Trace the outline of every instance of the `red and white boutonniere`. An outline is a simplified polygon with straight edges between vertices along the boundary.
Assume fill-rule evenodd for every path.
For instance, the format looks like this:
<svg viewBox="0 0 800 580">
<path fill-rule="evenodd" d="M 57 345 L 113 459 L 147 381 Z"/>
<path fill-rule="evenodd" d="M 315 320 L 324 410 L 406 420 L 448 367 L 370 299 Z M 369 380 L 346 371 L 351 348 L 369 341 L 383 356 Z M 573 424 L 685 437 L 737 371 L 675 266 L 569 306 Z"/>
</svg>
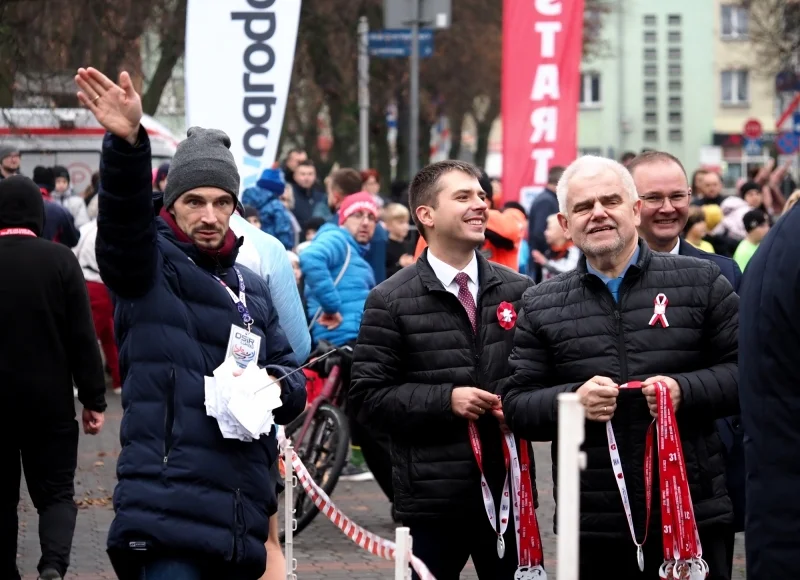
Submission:
<svg viewBox="0 0 800 580">
<path fill-rule="evenodd" d="M 515 326 L 517 318 L 517 314 L 512 304 L 508 302 L 501 302 L 497 309 L 497 315 L 500 326 L 506 330 L 510 330 Z"/>
</svg>

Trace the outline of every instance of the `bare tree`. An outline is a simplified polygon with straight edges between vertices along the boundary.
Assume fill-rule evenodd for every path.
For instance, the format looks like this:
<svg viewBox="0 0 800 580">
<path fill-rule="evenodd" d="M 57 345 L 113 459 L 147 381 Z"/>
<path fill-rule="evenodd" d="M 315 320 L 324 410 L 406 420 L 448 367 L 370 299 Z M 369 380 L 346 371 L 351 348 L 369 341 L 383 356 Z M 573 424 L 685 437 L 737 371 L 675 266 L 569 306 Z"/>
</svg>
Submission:
<svg viewBox="0 0 800 580">
<path fill-rule="evenodd" d="M 356 163 L 358 142 L 357 111 L 356 30 L 359 17 L 366 14 L 373 29 L 382 27 L 382 0 L 328 0 L 319 3 L 303 2 L 292 86 L 296 99 L 290 99 L 286 122 L 288 138 L 303 143 L 313 158 L 320 160 L 316 149 L 317 113 L 323 105 L 327 106 L 334 135 L 332 157 L 343 164 Z M 421 62 L 419 151 L 427 157 L 429 130 L 439 115 L 449 116 L 454 143 L 451 154 L 458 154 L 461 123 L 467 112 L 476 117 L 478 133 L 476 162 L 483 163 L 488 149 L 488 138 L 492 123 L 500 111 L 500 81 L 502 66 L 502 2 L 498 0 L 461 0 L 455 5 L 451 29 L 436 31 L 434 56 Z M 395 101 L 398 106 L 398 138 L 399 168 L 401 176 L 407 167 L 408 113 L 408 62 L 404 59 L 371 59 L 370 82 L 373 147 L 372 164 L 384 169 L 388 167 L 388 149 L 382 145 L 386 137 L 384 115 L 388 104 Z M 607 0 L 586 0 L 586 24 L 584 28 L 584 52 L 591 55 L 598 47 L 603 14 L 609 11 Z"/>
<path fill-rule="evenodd" d="M 772 75 L 785 71 L 794 71 L 800 64 L 800 2 L 796 0 L 743 0 L 742 5 L 749 10 L 749 39 L 753 47 L 759 69 L 766 74 Z"/>
<path fill-rule="evenodd" d="M 161 60 L 144 96 L 150 113 L 154 112 L 162 90 L 183 50 L 186 0 L 53 0 L 3 0 L 0 4 L 0 107 L 14 106 L 15 95 L 26 102 L 42 106 L 78 106 L 72 77 L 78 67 L 92 65 L 113 75 L 124 68 L 132 72 L 138 91 L 142 87 L 140 40 L 151 25 L 155 24 L 161 40 Z"/>
<path fill-rule="evenodd" d="M 164 90 L 172 76 L 174 68 L 184 54 L 185 50 L 185 35 L 188 0 L 162 0 L 155 10 L 151 18 L 154 28 L 158 31 L 159 45 L 159 59 L 152 76 L 148 80 L 147 87 L 142 98 L 142 104 L 144 113 L 152 115 L 156 113 Z"/>
</svg>

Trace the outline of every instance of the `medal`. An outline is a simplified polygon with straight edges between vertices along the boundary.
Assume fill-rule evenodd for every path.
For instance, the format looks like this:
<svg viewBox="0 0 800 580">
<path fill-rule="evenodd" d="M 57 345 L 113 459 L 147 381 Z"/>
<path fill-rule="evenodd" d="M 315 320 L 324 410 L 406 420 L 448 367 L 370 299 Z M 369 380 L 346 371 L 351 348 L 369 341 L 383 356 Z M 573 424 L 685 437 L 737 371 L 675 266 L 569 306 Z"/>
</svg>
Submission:
<svg viewBox="0 0 800 580">
<path fill-rule="evenodd" d="M 644 572 L 644 557 L 642 545 L 638 545 L 637 548 L 637 561 L 640 572 Z"/>
<path fill-rule="evenodd" d="M 547 578 L 546 572 L 542 566 L 521 566 L 515 571 L 514 580 L 546 580 Z"/>
<path fill-rule="evenodd" d="M 505 544 L 504 539 L 503 537 L 498 535 L 497 546 L 497 550 L 498 556 L 501 560 L 504 556 L 505 552 Z"/>
</svg>

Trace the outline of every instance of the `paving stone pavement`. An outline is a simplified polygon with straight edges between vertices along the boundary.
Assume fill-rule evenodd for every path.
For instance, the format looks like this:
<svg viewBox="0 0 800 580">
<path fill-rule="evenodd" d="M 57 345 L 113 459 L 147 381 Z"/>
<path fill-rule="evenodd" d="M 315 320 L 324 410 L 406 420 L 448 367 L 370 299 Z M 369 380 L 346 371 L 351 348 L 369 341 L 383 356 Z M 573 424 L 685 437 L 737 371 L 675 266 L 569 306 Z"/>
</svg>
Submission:
<svg viewBox="0 0 800 580">
<path fill-rule="evenodd" d="M 76 500 L 80 506 L 71 558 L 72 563 L 67 578 L 75 580 L 111 580 L 115 578 L 105 551 L 105 540 L 113 515 L 110 498 L 115 484 L 116 459 L 120 451 L 119 432 L 121 409 L 120 398 L 109 392 L 105 428 L 97 437 L 81 435 L 78 471 L 76 475 Z M 359 548 L 321 515 L 294 540 L 298 580 L 387 580 L 393 578 L 393 562 L 379 560 Z M 387 539 L 393 539 L 395 526 L 390 517 L 389 505 L 375 482 L 340 482 L 332 498 L 342 511 L 369 530 Z M 534 444 L 540 502 L 537 514 L 541 525 L 549 579 L 555 579 L 555 561 L 556 539 L 551 528 L 554 508 L 549 444 Z M 39 555 L 37 516 L 23 483 L 19 513 L 20 519 L 18 553 L 18 564 L 25 580 L 36 580 L 36 566 Z M 745 580 L 743 534 L 737 537 L 733 580 Z M 462 579 L 473 580 L 477 577 L 470 563 L 462 575 Z"/>
</svg>

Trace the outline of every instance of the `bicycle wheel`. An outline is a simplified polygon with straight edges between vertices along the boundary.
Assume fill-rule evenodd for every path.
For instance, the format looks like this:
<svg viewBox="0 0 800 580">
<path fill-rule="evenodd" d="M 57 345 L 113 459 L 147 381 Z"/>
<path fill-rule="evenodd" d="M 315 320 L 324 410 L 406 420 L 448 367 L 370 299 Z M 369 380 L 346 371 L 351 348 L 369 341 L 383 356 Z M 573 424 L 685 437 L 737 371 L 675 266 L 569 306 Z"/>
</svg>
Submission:
<svg viewBox="0 0 800 580">
<path fill-rule="evenodd" d="M 316 411 L 303 441 L 292 441 L 298 456 L 307 469 L 312 480 L 330 496 L 334 489 L 346 462 L 350 438 L 347 418 L 341 410 L 331 404 L 323 403 Z M 294 507 L 297 526 L 294 535 L 298 535 L 314 518 L 318 512 L 317 507 L 299 484 L 295 489 Z M 290 439 L 299 431 L 302 424 L 301 416 L 286 427 L 286 437 Z M 280 537 L 282 543 L 285 538 L 285 528 L 286 522 L 282 522 Z"/>
</svg>

